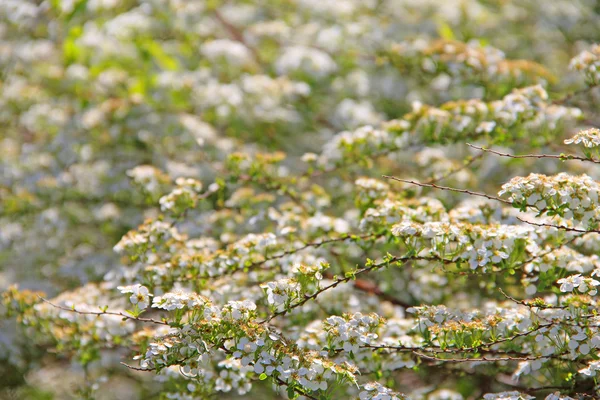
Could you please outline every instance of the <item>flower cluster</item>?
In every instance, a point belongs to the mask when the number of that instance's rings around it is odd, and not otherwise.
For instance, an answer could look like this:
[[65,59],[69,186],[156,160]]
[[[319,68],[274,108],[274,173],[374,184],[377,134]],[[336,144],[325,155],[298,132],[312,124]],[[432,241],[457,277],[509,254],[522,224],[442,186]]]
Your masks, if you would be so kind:
[[591,86],[598,85],[600,82],[600,45],[594,44],[589,51],[585,50],[572,59],[569,65],[571,69],[582,72],[586,79],[587,83]]
[[177,241],[182,240],[181,236],[175,227],[170,223],[161,221],[147,220],[144,224],[140,225],[137,230],[133,230],[127,233],[114,247],[114,251],[120,253],[128,254],[132,256],[136,256],[145,255],[148,249],[154,246],[159,246],[163,243],[165,243],[171,239]]
[[465,260],[469,265],[471,269],[483,268],[485,270],[494,265],[501,265],[503,261],[509,259],[516,252],[528,246],[535,246],[532,236],[533,228],[528,226],[494,225],[483,226],[460,223],[438,222],[427,222],[423,224],[408,221],[404,221],[393,226],[391,232],[396,236],[402,239],[409,249],[426,256],[434,256],[433,260],[446,261],[456,261]]
[[199,193],[202,188],[202,183],[194,179],[177,178],[176,183],[177,187],[168,194],[160,198],[159,202],[162,210],[164,212],[168,211],[176,215],[185,212],[187,209],[195,207],[199,199]]
[[[52,391],[55,397],[94,399],[107,390],[122,398],[200,399],[217,395],[273,398],[446,399],[530,399],[530,394],[551,400],[599,397],[596,360],[600,357],[598,193],[599,132],[597,126],[598,44],[575,57],[570,64],[588,80],[582,89],[568,70],[568,57],[597,39],[598,11],[593,1],[514,2],[466,0],[294,1],[152,0],[24,1],[0,0],[0,126],[0,291],[0,354],[2,383],[22,382],[18,399]],[[585,157],[562,152],[565,145],[580,145]],[[502,189],[503,198],[489,195],[514,176]],[[0,387],[0,398],[16,396]]]
[[581,293],[586,293],[593,296],[597,294],[596,287],[600,285],[600,281],[594,280],[596,279],[582,277],[579,273],[565,278],[560,279],[556,282],[561,285],[560,288],[561,292],[573,292],[575,288]]
[[179,291],[174,291],[166,293],[161,296],[156,296],[153,300],[152,307],[169,311],[172,311],[178,309],[188,308],[192,309],[206,305],[208,302],[205,298],[193,292],[186,292],[181,290]]
[[563,173],[553,176],[548,176],[540,174],[531,174],[526,177],[515,177],[501,187],[500,195],[508,194],[514,207],[524,210],[528,208],[534,208],[540,215],[557,216],[582,224],[587,227],[595,224],[598,218],[597,212],[598,208],[598,192],[600,188],[597,182],[587,175],[575,176]]
[[502,83],[508,81],[517,85],[545,80],[555,80],[549,71],[539,64],[525,60],[507,60],[504,53],[498,49],[491,46],[482,46],[478,40],[474,40],[464,43],[454,40],[440,39],[429,41],[418,39],[413,41],[409,41],[393,44],[390,50],[390,55],[394,63],[402,70],[409,70],[416,69],[420,72],[436,77],[430,81],[432,89],[441,90],[447,90],[450,85],[464,84],[465,82],[483,84],[491,89],[502,89]]
[[585,156],[597,160],[600,156],[600,130],[596,128],[590,128],[579,132],[570,138],[564,141],[565,144],[573,144],[577,145],[582,144],[583,146],[582,150]]
[[496,133],[511,132],[515,135],[519,135],[521,129],[535,130],[543,132],[548,129],[554,129],[560,124],[579,118],[582,110],[553,104],[548,101],[548,95],[545,89],[540,85],[535,85],[513,90],[501,99],[488,102],[477,99],[448,102],[440,107],[427,106],[419,102],[413,103],[413,111],[400,120],[392,120],[384,124],[387,129],[396,134],[408,133],[411,140],[408,142],[445,143],[490,136]]
[[395,392],[393,390],[386,387],[377,382],[368,383],[363,386],[363,390],[359,394],[359,400],[401,400],[407,397]]
[[596,128],[592,128],[585,130],[581,131],[572,137],[564,141],[565,144],[578,144],[582,143],[585,148],[592,148],[600,146],[600,130]]
[[266,292],[268,297],[267,302],[276,308],[282,305],[287,306],[294,300],[300,297],[301,293],[301,289],[300,285],[296,280],[284,278],[274,282],[270,282],[261,286]]
[[357,353],[361,346],[368,345],[378,336],[374,332],[386,322],[382,318],[375,314],[367,315],[362,315],[360,312],[353,315],[346,315],[342,317],[334,316],[330,317],[323,322],[325,331],[328,335],[327,340],[330,349],[336,349],[340,348],[347,352],[352,352]]

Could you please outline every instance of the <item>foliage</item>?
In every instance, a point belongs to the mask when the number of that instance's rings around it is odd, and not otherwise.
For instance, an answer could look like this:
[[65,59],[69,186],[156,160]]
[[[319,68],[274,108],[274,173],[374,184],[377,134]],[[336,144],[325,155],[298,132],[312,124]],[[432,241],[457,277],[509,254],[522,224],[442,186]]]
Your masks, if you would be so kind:
[[[180,399],[209,398],[217,394],[318,399],[356,398],[361,399],[570,399],[599,397],[600,305],[596,299],[600,278],[600,206],[597,170],[600,141],[597,110],[600,58],[597,5],[592,1],[418,1],[400,0],[360,1],[54,0],[41,2],[9,0],[0,3],[0,122],[3,133],[0,143],[0,246],[3,328],[5,365],[20,377],[3,381],[25,396],[44,398],[49,390],[58,396]],[[63,393],[60,380],[42,384],[54,366],[68,363],[78,383]]]

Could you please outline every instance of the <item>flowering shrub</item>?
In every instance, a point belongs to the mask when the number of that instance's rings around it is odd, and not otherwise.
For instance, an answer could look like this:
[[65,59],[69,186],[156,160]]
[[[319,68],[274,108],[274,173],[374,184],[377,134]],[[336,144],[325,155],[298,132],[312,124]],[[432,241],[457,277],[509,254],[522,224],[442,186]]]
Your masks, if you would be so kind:
[[600,207],[597,166],[600,161],[597,105],[600,62],[597,7],[593,2],[419,1],[226,1],[128,0],[18,1],[0,1],[0,122],[3,132],[0,142],[0,252],[3,326],[0,332],[1,386],[13,387],[19,397],[42,398],[48,390],[58,398],[129,398],[196,399],[218,395],[274,398],[339,399],[571,399],[600,397],[596,374],[600,369],[600,306],[596,299],[600,278]]

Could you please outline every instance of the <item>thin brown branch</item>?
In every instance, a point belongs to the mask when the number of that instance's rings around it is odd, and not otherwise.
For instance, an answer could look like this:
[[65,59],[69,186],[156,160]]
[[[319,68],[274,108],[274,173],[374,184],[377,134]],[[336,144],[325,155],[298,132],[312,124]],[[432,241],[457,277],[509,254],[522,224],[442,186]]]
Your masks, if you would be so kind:
[[467,143],[468,146],[472,148],[504,157],[515,159],[521,159],[530,158],[541,159],[545,158],[558,159],[562,161],[574,160],[590,162],[600,164],[600,160],[592,159],[594,158],[583,157],[571,154],[532,154],[516,155],[512,155],[508,153],[501,152]]
[[461,348],[452,348],[430,347],[399,346],[389,345],[365,345],[360,348],[365,348],[387,350],[392,350],[396,352],[422,352],[440,354],[453,354],[476,353],[486,353],[495,355],[529,356],[532,354],[513,351],[496,350],[488,348],[485,344],[478,348],[473,350],[465,350]]
[[216,8],[213,12],[215,17],[219,22],[227,31],[232,38],[242,44],[249,49],[252,54],[255,61],[258,67],[262,69],[262,65],[260,57],[256,49],[248,44],[244,37],[243,33],[235,26],[228,21]]
[[527,301],[528,300],[519,300],[511,296],[504,292],[503,288],[499,288],[499,292],[505,297],[509,300],[517,304],[532,308],[549,309],[564,309],[568,307],[564,306],[556,306],[545,304],[533,304],[531,300]]
[[258,323],[261,324],[267,323],[279,316],[285,315],[294,309],[303,305],[309,301],[317,298],[321,293],[334,288],[341,284],[355,279],[359,275],[386,267],[392,264],[399,264],[414,261],[432,261],[446,263],[456,263],[456,261],[433,256],[428,257],[424,256],[397,256],[386,259],[380,263],[376,263],[349,273],[344,278],[339,278],[330,284],[319,289],[311,295],[306,294],[302,300],[281,311],[272,314],[264,320]]
[[[220,278],[245,270],[254,270],[268,262],[282,258],[286,256],[292,255],[308,248],[314,248],[316,249],[322,246],[333,243],[342,242],[348,240],[362,240],[377,239],[386,235],[383,233],[378,234],[368,234],[362,235],[346,234],[336,238],[325,239],[321,241],[309,242],[302,244],[302,246],[292,249],[283,251],[277,254],[265,257],[259,261],[255,261],[247,265],[243,266],[243,269],[232,269],[218,275],[217,277]],[[267,271],[267,268],[263,269]]]
[[423,358],[434,361],[450,363],[478,362],[489,362],[512,361],[529,361],[538,360],[544,358],[552,358],[552,356],[536,356],[514,357],[510,356],[504,357],[497,357],[489,358],[484,356],[480,357],[466,358],[450,358],[446,359],[424,354],[417,352],[415,352],[416,355]]
[[507,204],[512,205],[512,202],[506,200],[499,197],[492,196],[484,193],[476,192],[468,190],[442,186],[430,183],[426,183],[409,180],[398,178],[391,176],[383,175],[383,177],[389,179],[418,186],[431,188],[461,193],[466,194],[473,196],[483,197],[492,200],[498,201]]
[[97,315],[95,316],[109,315],[118,316],[126,319],[163,325],[169,326],[169,323],[150,318],[139,317],[135,317],[131,315],[126,314],[122,312],[100,311],[82,311],[78,310],[73,307],[71,308],[55,304],[44,298],[40,296],[38,296],[42,301],[58,309],[75,313],[83,315]]
[[371,294],[376,296],[385,301],[387,301],[395,305],[398,305],[408,309],[411,305],[391,295],[384,292],[376,283],[363,279],[357,279],[354,283],[354,287],[356,290]]
[[552,101],[552,104],[564,104],[569,102],[575,97],[593,90],[594,89],[600,86],[600,84],[595,84],[570,93],[563,97],[559,99]]
[[290,307],[281,311],[272,314],[260,323],[261,324],[267,323],[276,317],[284,315],[290,312],[290,311],[303,305],[309,301],[317,298],[321,293],[334,288],[341,284],[349,281],[355,279],[355,277],[364,273],[382,268],[393,263],[404,262],[415,259],[414,257],[394,257],[379,263],[373,264],[358,270],[351,274],[349,274],[343,278],[339,278],[332,283],[318,290],[311,295],[307,295],[300,301],[294,304]]
[[120,362],[121,365],[123,365],[129,369],[137,371],[141,371],[146,372],[155,371],[155,369],[153,368],[147,368],[137,367],[127,364],[123,362]]
[[540,223],[526,220],[520,217],[516,217],[518,219],[524,223],[535,226],[553,228],[570,232],[587,233],[600,233],[600,230],[593,229],[591,230],[587,230],[576,228],[568,227],[560,225],[556,225],[545,223]]

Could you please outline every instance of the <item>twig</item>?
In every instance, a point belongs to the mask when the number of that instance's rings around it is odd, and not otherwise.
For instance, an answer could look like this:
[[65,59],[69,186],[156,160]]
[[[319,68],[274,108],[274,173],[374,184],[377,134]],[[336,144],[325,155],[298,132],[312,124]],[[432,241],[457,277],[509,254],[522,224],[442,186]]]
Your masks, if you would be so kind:
[[552,104],[563,104],[569,102],[572,98],[590,91],[600,86],[600,84],[596,84],[594,85],[588,86],[579,90],[572,92],[568,94],[562,98],[552,101]]
[[600,164],[600,160],[596,160],[592,158],[584,157],[579,156],[570,154],[535,154],[513,155],[482,147],[467,143],[468,146],[475,149],[505,157],[516,159],[533,158],[540,159],[545,158],[558,159],[563,161],[574,160],[590,162]]
[[[513,351],[496,350],[487,348],[487,345],[482,345],[482,347],[472,350],[465,350],[461,348],[452,348],[430,347],[392,346],[394,345],[365,345],[360,348],[365,348],[385,350],[392,350],[398,352],[410,352],[414,353],[416,351],[440,354],[450,354],[473,353],[487,353],[495,355],[506,355],[511,354],[517,356],[530,356],[530,354]],[[335,351],[343,351],[339,349]]]
[[437,185],[432,183],[425,183],[409,180],[398,178],[391,176],[383,175],[384,178],[391,179],[396,181],[410,184],[423,187],[426,187],[455,192],[462,193],[474,196],[483,197],[492,200],[498,201],[507,204],[512,205],[512,202],[501,198],[493,196],[483,193],[475,192],[467,190]]
[[517,304],[525,306],[532,308],[549,309],[563,309],[568,308],[565,306],[556,306],[545,304],[532,304],[531,301],[521,300],[519,300],[511,296],[504,292],[503,288],[499,288],[499,291],[503,296]]
[[556,225],[545,223],[539,223],[531,221],[528,221],[520,217],[516,217],[518,219],[524,223],[540,227],[544,227],[553,228],[570,232],[587,233],[600,233],[600,230],[587,230],[576,228],[568,227],[560,225]]
[[240,43],[250,50],[256,63],[258,67],[262,69],[262,64],[258,53],[255,48],[249,45],[244,38],[243,33],[236,27],[224,18],[220,12],[216,8],[213,12],[215,17],[219,22],[228,32],[232,38]]
[[384,292],[376,283],[363,279],[357,279],[354,283],[354,288],[359,291],[361,291],[372,294],[378,297],[395,305],[401,306],[408,309],[411,305],[389,294]]
[[[383,232],[379,234],[370,234],[360,235],[346,234],[336,238],[325,239],[317,242],[308,242],[297,248],[283,251],[280,253],[270,256],[265,256],[262,260],[253,262],[247,265],[243,266],[243,268],[233,269],[228,270],[215,277],[220,278],[245,270],[253,270],[270,261],[276,260],[299,252],[308,248],[318,248],[327,244],[346,241],[347,240],[355,240],[359,239],[363,240],[372,239],[377,239],[385,235]],[[267,270],[267,267],[262,269]],[[181,278],[185,280],[185,277]]]
[[511,361],[529,361],[538,360],[544,358],[553,358],[550,356],[537,356],[515,357],[499,357],[489,358],[484,356],[480,357],[468,358],[453,358],[445,359],[423,354],[418,352],[414,352],[418,356],[430,360],[444,362],[462,363],[467,362],[488,362]]
[[332,283],[318,290],[311,295],[306,294],[302,300],[286,309],[272,314],[264,320],[258,323],[261,324],[267,323],[279,316],[287,314],[290,311],[303,305],[309,301],[317,298],[320,294],[341,284],[355,279],[359,275],[385,267],[395,263],[398,264],[413,261],[432,261],[451,264],[458,262],[455,260],[446,259],[434,256],[396,256],[385,260],[379,263],[373,264],[367,267],[354,271],[343,278],[338,279]]
[[123,362],[120,362],[121,365],[123,365],[128,368],[137,371],[141,371],[148,372],[156,370],[153,368],[147,368],[137,367],[127,364]]
[[84,315],[98,315],[96,316],[109,315],[119,316],[126,319],[133,320],[141,322],[146,322],[163,325],[170,326],[169,323],[150,318],[136,317],[120,312],[101,311],[97,312],[93,311],[84,311],[76,310],[74,307],[72,308],[55,304],[44,298],[38,295],[39,298],[46,303],[54,307],[62,310]]

